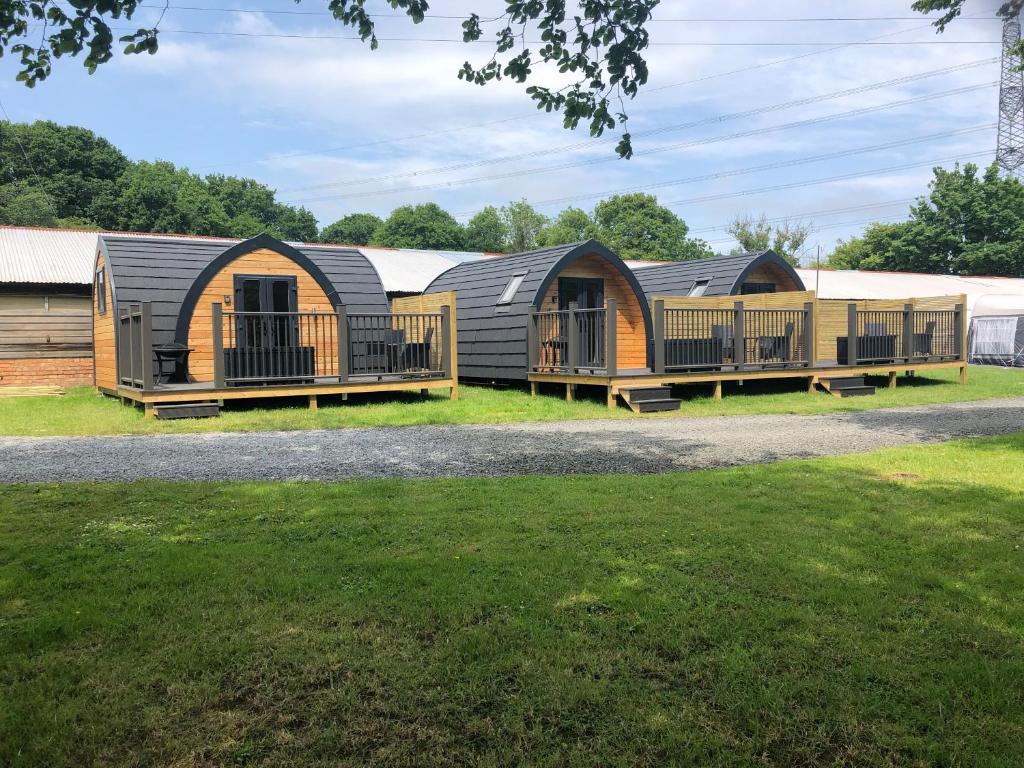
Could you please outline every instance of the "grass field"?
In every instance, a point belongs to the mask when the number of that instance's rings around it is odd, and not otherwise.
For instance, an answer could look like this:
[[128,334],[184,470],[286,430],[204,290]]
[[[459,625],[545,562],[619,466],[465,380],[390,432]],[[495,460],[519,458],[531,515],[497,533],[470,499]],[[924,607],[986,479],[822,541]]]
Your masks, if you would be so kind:
[[1019,766],[1024,762],[1024,435],[829,459],[674,475],[325,484],[168,484],[5,487],[0,508],[0,764],[7,766],[156,765],[195,766],[477,765],[602,766]]
[[[88,387],[70,390],[64,397],[0,398],[0,435],[83,435],[308,429],[436,424],[496,423],[598,418],[640,418],[623,405],[612,411],[605,406],[605,389],[589,391],[581,388],[579,401],[565,402],[564,389],[551,386],[542,397],[532,398],[522,388],[501,389],[463,386],[461,401],[451,402],[442,393],[423,398],[418,395],[362,396],[346,403],[336,398],[322,398],[318,412],[309,411],[304,400],[266,401],[259,404],[231,403],[217,419],[164,421],[143,418],[140,408],[124,406]],[[678,388],[676,394],[685,398],[680,412],[647,415],[643,418],[668,418],[759,413],[791,413],[806,414],[994,398],[1024,395],[1024,371],[972,366],[967,386],[959,386],[957,370],[937,370],[925,376],[900,378],[897,390],[880,389],[874,397],[839,400],[825,393],[806,393],[803,379],[726,385],[723,401],[711,400],[709,384]],[[872,381],[882,388],[886,383],[885,378]]]

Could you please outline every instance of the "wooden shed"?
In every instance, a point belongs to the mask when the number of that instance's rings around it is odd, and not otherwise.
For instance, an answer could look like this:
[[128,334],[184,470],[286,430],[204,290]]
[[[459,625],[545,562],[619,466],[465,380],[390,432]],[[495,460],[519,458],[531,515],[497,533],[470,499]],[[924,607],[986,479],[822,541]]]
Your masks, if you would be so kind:
[[220,400],[235,397],[336,393],[450,386],[454,372],[446,364],[451,352],[444,345],[451,332],[448,306],[429,312],[392,313],[377,271],[357,249],[332,246],[290,245],[264,234],[244,241],[100,235],[96,257],[93,302],[96,385],[104,391],[149,403],[185,401],[191,396]]
[[720,296],[799,291],[805,290],[804,283],[791,264],[770,249],[762,252],[719,256],[682,262],[654,264],[635,268],[638,281],[648,296]]
[[[456,265],[437,277],[427,288],[426,293],[452,290],[458,293],[458,354],[460,374],[465,378],[488,381],[527,380],[529,371],[558,365],[570,355],[579,368],[605,368],[609,357],[621,367],[641,369],[647,367],[652,329],[650,309],[636,276],[617,255],[597,241],[588,241]],[[572,323],[579,333],[567,333],[567,323]]]

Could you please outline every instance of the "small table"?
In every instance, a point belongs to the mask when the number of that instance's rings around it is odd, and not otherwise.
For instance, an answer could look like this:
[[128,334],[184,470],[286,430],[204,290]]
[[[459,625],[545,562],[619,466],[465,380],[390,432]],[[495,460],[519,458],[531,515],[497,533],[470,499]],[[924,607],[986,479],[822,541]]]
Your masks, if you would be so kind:
[[[192,349],[184,345],[176,344],[154,345],[153,351],[157,361],[157,368],[156,383],[188,383],[188,358]],[[165,371],[165,366],[168,362],[172,366],[169,371]]]

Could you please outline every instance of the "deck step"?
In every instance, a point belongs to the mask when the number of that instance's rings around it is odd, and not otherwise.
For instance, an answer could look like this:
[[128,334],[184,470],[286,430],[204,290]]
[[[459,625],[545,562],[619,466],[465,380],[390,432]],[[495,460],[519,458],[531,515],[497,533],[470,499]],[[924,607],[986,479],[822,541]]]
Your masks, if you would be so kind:
[[849,386],[839,389],[833,390],[833,394],[841,398],[859,396],[865,396],[874,395],[876,390],[874,386]]
[[671,398],[659,398],[657,399],[648,399],[628,403],[635,412],[644,413],[680,410],[681,399]]
[[656,400],[670,398],[671,392],[670,387],[638,387],[620,390],[627,402],[637,402],[651,400]]
[[220,404],[216,402],[198,402],[192,403],[157,404],[154,408],[156,418],[161,419],[203,418],[219,416],[220,410]]
[[822,380],[827,382],[829,389],[843,389],[853,387],[861,387],[865,386],[865,380],[863,376],[848,376],[846,377],[835,377]]

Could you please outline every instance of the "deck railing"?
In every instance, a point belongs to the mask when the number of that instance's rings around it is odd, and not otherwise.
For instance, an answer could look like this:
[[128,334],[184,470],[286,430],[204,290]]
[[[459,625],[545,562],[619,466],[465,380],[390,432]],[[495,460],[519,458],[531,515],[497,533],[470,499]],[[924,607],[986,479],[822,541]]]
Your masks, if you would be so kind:
[[605,308],[580,309],[572,302],[566,310],[531,312],[528,322],[529,367],[531,371],[570,373],[603,373],[612,376],[617,369],[617,305],[615,299],[609,299]]
[[217,387],[259,383],[307,383],[324,379],[348,382],[354,379],[395,377],[406,378],[450,378],[452,374],[450,307],[445,306],[438,312],[412,313],[349,313],[343,305],[334,312],[224,312],[220,304],[214,304],[212,321],[214,382]]
[[142,389],[152,389],[154,384],[154,361],[152,337],[152,308],[149,302],[118,307],[116,336],[118,385]]

